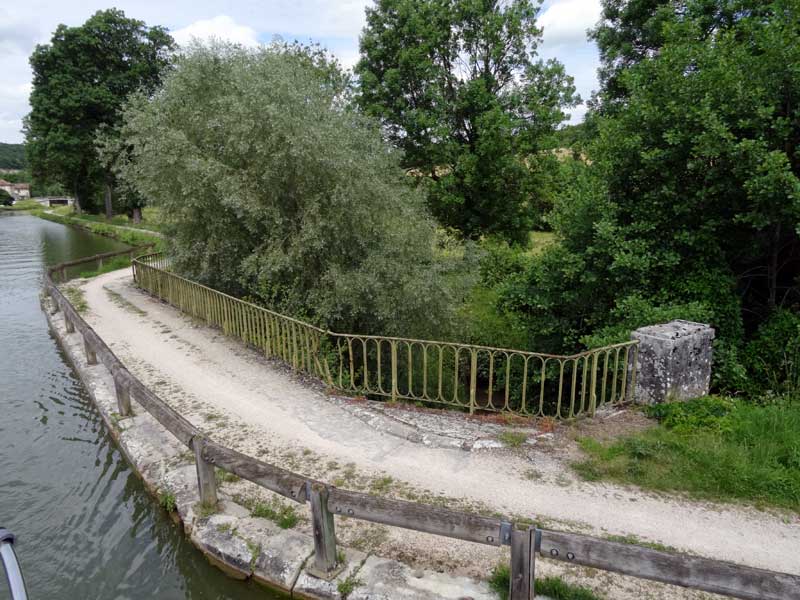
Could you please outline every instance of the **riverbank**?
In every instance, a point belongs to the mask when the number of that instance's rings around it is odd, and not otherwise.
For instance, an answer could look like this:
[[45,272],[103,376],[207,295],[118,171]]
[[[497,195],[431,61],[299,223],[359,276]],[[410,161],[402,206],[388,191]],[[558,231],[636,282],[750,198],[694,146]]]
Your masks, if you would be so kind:
[[[658,496],[619,486],[584,483],[571,474],[560,457],[526,447],[516,453],[506,449],[466,452],[450,448],[435,448],[379,430],[346,412],[336,401],[261,356],[188,319],[130,286],[129,272],[107,274],[83,285],[89,309],[87,319],[132,371],[187,418],[225,445],[335,485],[398,497],[524,517],[564,529],[644,541],[711,557],[789,572],[800,570],[794,548],[800,538],[797,519],[788,513],[762,512],[744,507],[695,502],[672,496]],[[403,559],[414,568],[434,568],[463,575],[485,577],[504,557],[494,550],[449,542],[444,549],[440,539],[376,526],[358,528],[349,524],[337,529],[343,543],[369,553]],[[592,584],[609,598],[662,598],[701,597],[686,591],[629,579],[556,568],[545,561],[538,572],[561,572],[570,581]],[[243,482],[223,482],[223,490],[251,503],[272,501],[260,497]],[[307,515],[300,515],[299,527],[307,526]]]

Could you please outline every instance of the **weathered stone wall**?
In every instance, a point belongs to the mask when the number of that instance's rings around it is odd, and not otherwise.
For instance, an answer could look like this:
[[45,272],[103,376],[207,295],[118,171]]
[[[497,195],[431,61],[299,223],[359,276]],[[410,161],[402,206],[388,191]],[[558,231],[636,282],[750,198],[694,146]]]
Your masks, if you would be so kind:
[[636,381],[634,392],[634,400],[639,403],[652,404],[675,400],[684,400],[704,395],[709,391],[713,353],[714,330],[709,325],[681,320],[676,320],[668,323],[639,328],[631,334],[632,339],[639,341]]

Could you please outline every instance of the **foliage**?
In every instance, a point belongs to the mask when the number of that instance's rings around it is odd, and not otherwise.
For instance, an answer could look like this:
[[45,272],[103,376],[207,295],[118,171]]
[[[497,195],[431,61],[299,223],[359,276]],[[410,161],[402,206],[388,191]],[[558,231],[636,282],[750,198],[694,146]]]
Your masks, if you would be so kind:
[[159,495],[159,503],[162,508],[168,512],[172,513],[176,511],[177,507],[176,498],[173,492],[167,491],[162,491]]
[[800,314],[786,310],[777,310],[768,320],[763,323],[754,337],[747,346],[745,352],[745,361],[751,375],[753,385],[779,393],[785,392],[800,393]]
[[91,208],[100,184],[108,181],[108,174],[98,160],[94,146],[96,132],[100,128],[117,122],[122,104],[129,94],[141,88],[152,92],[159,83],[162,72],[169,63],[169,54],[174,46],[172,39],[163,27],[147,27],[143,22],[128,18],[120,10],[110,9],[97,12],[79,27],[58,26],[49,44],[37,46],[30,59],[33,75],[33,87],[30,98],[31,112],[26,118],[24,125],[30,167],[35,178],[62,184],[75,197],[78,207]]
[[763,406],[740,400],[706,398],[656,407],[650,410],[663,424],[643,433],[623,438],[606,445],[587,439],[580,441],[589,458],[574,466],[587,479],[610,479],[665,491],[684,491],[698,497],[722,500],[743,500],[800,510],[800,397],[787,395]]
[[[27,163],[25,153],[25,144],[0,143],[0,168],[5,169],[26,169]],[[5,178],[5,174],[0,174],[0,177]]]
[[254,517],[266,518],[273,521],[282,529],[291,529],[299,522],[299,516],[293,506],[283,503],[276,499],[269,502],[257,502],[252,506],[251,513]]
[[430,207],[443,225],[454,228],[467,237],[476,238],[484,234],[494,234],[524,243],[536,211],[548,202],[541,189],[552,157],[539,153],[544,139],[565,117],[563,110],[575,104],[574,86],[559,62],[535,59],[542,32],[536,25],[538,5],[528,0],[497,1],[381,0],[367,10],[367,23],[360,41],[361,59],[355,69],[360,79],[358,102],[367,113],[380,118],[390,139],[405,151],[405,164],[427,183]]
[[[716,328],[719,346],[716,383],[734,392],[746,384],[745,340],[779,307],[796,312],[800,299],[800,243],[796,224],[800,221],[800,161],[795,150],[800,140],[800,106],[790,100],[800,94],[800,69],[786,67],[800,64],[800,21],[797,3],[784,1],[731,3],[716,0],[704,2],[606,2],[606,8],[616,6],[637,23],[629,32],[615,18],[602,22],[603,33],[641,40],[630,48],[625,45],[605,63],[625,93],[619,96],[608,81],[599,98],[612,104],[591,120],[598,137],[587,147],[589,162],[565,161],[564,172],[572,172],[549,220],[560,242],[545,251],[523,278],[514,279],[503,294],[505,306],[523,316],[540,349],[565,350],[581,343],[594,345],[621,338],[627,330],[650,320],[677,317],[708,321]],[[651,41],[659,51],[647,50]]]
[[121,175],[162,209],[176,269],[189,277],[238,296],[249,296],[281,312],[312,320],[329,328],[349,331],[436,335],[449,323],[450,294],[445,284],[448,267],[434,251],[434,225],[425,212],[421,195],[412,188],[399,164],[398,153],[387,148],[375,123],[347,108],[340,79],[330,76],[335,66],[325,55],[275,45],[253,50],[217,44],[190,48],[154,98],[138,97],[126,110],[123,131],[133,152]]
[[3,189],[0,189],[0,206],[11,206],[14,200],[10,193]]

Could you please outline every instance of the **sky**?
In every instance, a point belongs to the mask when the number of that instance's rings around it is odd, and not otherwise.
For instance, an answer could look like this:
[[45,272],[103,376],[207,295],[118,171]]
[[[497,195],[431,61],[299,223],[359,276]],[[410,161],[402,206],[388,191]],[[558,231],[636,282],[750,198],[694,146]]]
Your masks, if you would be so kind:
[[[32,87],[28,57],[38,43],[47,43],[59,23],[77,27],[96,11],[114,6],[150,25],[161,25],[168,28],[178,43],[188,42],[192,37],[202,38],[216,37],[248,45],[268,43],[278,36],[288,41],[318,42],[336,55],[344,66],[352,67],[358,59],[358,38],[365,21],[364,9],[373,0],[117,0],[113,3],[90,0],[29,0],[22,2],[4,2],[0,9],[0,142],[14,143],[23,142],[22,119],[29,111],[28,98]],[[578,92],[585,101],[597,86],[596,72],[599,62],[596,46],[586,38],[586,30],[594,25],[600,15],[600,0],[544,0],[538,23],[544,28],[544,38],[538,54],[543,58],[558,58],[574,78]],[[582,106],[571,111],[571,122],[581,122],[586,107]]]

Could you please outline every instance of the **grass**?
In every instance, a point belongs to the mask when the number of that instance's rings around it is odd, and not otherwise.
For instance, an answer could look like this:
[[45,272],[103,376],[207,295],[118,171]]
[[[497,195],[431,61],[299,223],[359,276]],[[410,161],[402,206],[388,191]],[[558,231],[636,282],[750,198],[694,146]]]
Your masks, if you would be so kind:
[[529,247],[526,253],[530,256],[537,256],[547,247],[553,244],[555,240],[555,235],[553,232],[537,231],[532,231],[529,236]]
[[800,396],[778,398],[767,404],[714,397],[707,397],[681,403],[659,405],[648,409],[648,413],[659,421],[658,425],[646,431],[605,444],[586,438],[579,441],[589,457],[573,466],[586,480],[607,479],[636,485],[648,489],[685,492],[698,498],[726,501],[744,501],[761,505],[800,510]]
[[523,432],[517,431],[510,431],[506,430],[498,435],[498,439],[506,446],[512,448],[518,448],[524,444],[527,439],[527,435]]
[[0,206],[0,210],[5,211],[33,211],[41,209],[41,205],[37,202],[33,200],[22,200],[17,202],[16,202],[11,206]]
[[293,506],[284,503],[277,498],[273,498],[268,502],[259,501],[239,495],[235,495],[234,501],[250,510],[251,516],[269,519],[274,522],[282,529],[290,529],[296,526],[300,519],[299,515]]
[[[535,579],[535,591],[536,595],[548,596],[554,600],[600,600],[600,597],[595,594],[590,589],[569,584],[557,577],[547,577]],[[499,600],[507,600],[510,582],[510,571],[508,565],[500,565],[494,569],[489,581],[490,588],[498,595]]]
[[73,208],[68,206],[62,206],[51,209],[53,213],[63,217],[69,217],[85,221],[103,224],[161,232],[163,228],[163,222],[160,208],[152,207],[145,208],[142,213],[143,217],[141,223],[135,223],[125,215],[117,214],[111,220],[107,220],[105,215],[100,215],[84,213],[80,215],[75,214]]
[[130,267],[131,263],[128,255],[122,255],[103,260],[103,266],[80,272],[79,277],[84,278],[94,277],[102,274],[121,269]]

